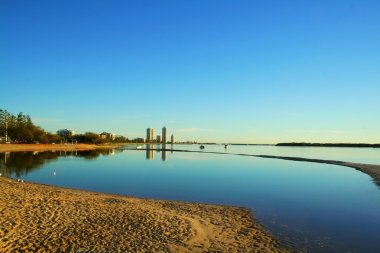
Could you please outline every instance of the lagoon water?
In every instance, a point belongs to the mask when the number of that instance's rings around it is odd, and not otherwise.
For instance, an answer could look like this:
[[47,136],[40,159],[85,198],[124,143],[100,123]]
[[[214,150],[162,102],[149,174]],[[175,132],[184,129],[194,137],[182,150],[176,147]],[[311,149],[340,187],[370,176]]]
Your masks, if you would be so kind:
[[[222,145],[206,145],[205,151],[226,152],[231,154],[224,155],[201,152],[165,152],[154,150],[132,150],[135,146],[114,150],[74,152],[48,152],[38,153],[34,152],[6,153],[0,154],[0,172],[8,176],[33,182],[94,191],[120,194],[139,197],[198,202],[240,206],[252,209],[256,218],[286,246],[310,252],[380,252],[380,190],[368,175],[347,167],[331,165],[232,155],[242,154],[293,156],[376,164],[380,164],[380,149],[364,148],[328,148],[256,146],[228,146],[226,151]],[[175,149],[199,151],[199,145],[175,145]]]

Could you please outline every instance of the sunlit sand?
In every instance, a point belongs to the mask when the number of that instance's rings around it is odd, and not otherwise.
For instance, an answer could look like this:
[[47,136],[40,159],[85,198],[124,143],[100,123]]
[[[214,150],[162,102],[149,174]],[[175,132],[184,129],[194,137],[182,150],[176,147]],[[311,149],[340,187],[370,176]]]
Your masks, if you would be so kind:
[[250,211],[243,208],[179,202],[142,199],[96,193],[21,182],[0,176],[0,243],[2,252],[163,252],[287,252],[278,248],[274,239],[259,224],[255,222]]

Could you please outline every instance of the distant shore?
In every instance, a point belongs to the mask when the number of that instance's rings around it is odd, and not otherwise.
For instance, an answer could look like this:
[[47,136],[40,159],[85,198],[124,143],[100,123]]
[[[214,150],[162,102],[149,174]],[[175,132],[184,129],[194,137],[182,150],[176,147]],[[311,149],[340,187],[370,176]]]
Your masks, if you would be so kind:
[[274,146],[278,146],[297,147],[348,147],[367,148],[380,148],[380,144],[357,143],[314,143],[296,142],[292,142],[288,143],[279,143]]
[[118,143],[114,144],[110,143],[112,144],[97,145],[93,144],[0,144],[0,152],[6,152],[29,151],[76,151],[74,150],[81,151],[85,150],[104,149],[115,148],[126,145],[123,143],[118,144]]
[[54,252],[226,252],[289,252],[286,250],[278,248],[276,240],[255,221],[250,210],[243,208],[192,203],[144,199],[96,193],[17,181],[9,178],[0,177],[0,245],[5,252],[33,251]]

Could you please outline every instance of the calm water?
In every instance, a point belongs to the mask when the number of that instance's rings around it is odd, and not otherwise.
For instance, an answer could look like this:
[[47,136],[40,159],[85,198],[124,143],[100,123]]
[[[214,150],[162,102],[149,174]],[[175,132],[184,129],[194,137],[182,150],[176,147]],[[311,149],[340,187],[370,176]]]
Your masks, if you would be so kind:
[[[380,189],[374,184],[369,176],[353,169],[339,166],[230,155],[209,154],[204,152],[196,153],[174,152],[160,152],[153,150],[121,150],[74,152],[54,152],[34,153],[28,152],[0,154],[0,172],[9,176],[35,182],[74,188],[142,197],[233,205],[248,207],[252,209],[257,219],[286,245],[312,252],[380,252],[380,242],[378,234],[380,230]],[[305,148],[261,146],[229,146],[227,150],[221,145],[206,145],[206,151],[214,151],[263,155],[295,156],[348,161],[365,163],[380,164],[380,150],[363,148]],[[200,150],[198,145],[178,146],[174,149]]]

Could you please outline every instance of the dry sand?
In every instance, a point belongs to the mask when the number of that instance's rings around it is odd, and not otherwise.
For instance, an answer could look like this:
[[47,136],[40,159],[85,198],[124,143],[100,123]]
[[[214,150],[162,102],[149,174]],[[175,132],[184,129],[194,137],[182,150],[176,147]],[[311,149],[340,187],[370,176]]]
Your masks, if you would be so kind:
[[277,247],[276,242],[260,225],[253,220],[252,213],[247,209],[242,208],[179,202],[142,199],[113,195],[102,194],[78,190],[65,189],[57,187],[21,182],[0,176],[0,252],[7,252],[288,252]]
[[125,144],[94,145],[92,144],[0,144],[0,152],[6,152],[29,151],[72,151],[76,150],[78,151],[98,149],[104,149],[113,148],[125,145]]

